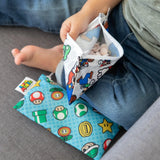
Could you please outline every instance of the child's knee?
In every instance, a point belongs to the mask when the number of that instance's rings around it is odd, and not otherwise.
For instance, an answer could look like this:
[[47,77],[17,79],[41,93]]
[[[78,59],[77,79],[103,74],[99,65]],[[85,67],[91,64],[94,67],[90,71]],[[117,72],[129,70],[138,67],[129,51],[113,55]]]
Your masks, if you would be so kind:
[[106,109],[101,113],[104,113],[104,115],[112,120],[118,124],[123,127],[127,130],[136,122],[149,107],[150,106],[145,103],[143,105],[141,102],[139,103],[135,101],[134,103],[133,101],[129,103],[117,104],[116,103],[113,105],[109,104],[107,105],[112,105],[109,107],[108,108],[106,103]]

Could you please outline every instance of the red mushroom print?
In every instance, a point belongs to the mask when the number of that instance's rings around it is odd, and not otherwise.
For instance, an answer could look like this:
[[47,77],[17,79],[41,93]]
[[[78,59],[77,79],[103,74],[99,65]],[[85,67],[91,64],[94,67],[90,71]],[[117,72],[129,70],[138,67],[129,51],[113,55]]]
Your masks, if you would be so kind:
[[35,105],[41,104],[44,99],[44,97],[43,93],[39,91],[37,91],[33,92],[30,96],[30,101],[35,104],[37,104]]

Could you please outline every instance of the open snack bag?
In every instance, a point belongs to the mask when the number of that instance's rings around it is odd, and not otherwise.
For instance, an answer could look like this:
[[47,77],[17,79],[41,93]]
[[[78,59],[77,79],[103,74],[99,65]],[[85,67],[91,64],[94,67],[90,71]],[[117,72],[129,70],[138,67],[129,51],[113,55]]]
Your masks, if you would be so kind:
[[64,66],[66,86],[69,103],[71,103],[81,96],[84,92],[96,82],[103,74],[123,56],[123,50],[121,46],[107,31],[104,26],[105,25],[107,21],[108,15],[106,16],[103,14],[99,14],[99,16],[89,24],[87,31],[83,33],[78,37],[76,41],[74,41],[68,33],[67,38],[64,43]]

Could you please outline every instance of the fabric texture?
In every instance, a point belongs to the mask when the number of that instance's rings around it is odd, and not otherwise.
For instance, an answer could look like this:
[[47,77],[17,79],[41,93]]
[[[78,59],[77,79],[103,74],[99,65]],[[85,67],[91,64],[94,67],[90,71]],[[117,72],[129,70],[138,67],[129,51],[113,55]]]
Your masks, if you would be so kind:
[[135,35],[139,42],[143,47],[145,49],[153,56],[160,60],[160,33],[159,29],[160,23],[160,1],[158,0],[124,0],[123,3],[123,10],[124,16],[128,24]]
[[[61,139],[67,143],[82,151],[83,153],[96,160],[99,160],[102,156],[104,152],[107,148],[119,130],[119,126],[115,123],[108,119],[108,118],[101,115],[97,112],[86,102],[81,99],[77,100],[70,105],[69,105],[66,91],[58,85],[48,77],[41,75],[37,82],[33,87],[33,88],[26,93],[23,99],[22,99],[13,107],[21,113],[42,126]],[[26,86],[30,85],[27,80],[18,86],[22,89],[21,85]]]

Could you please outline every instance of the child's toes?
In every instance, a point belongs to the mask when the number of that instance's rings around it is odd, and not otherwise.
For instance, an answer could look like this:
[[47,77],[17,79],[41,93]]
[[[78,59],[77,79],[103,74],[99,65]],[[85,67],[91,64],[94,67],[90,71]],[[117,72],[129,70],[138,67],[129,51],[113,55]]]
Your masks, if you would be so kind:
[[14,48],[14,50],[13,48],[11,52],[14,57],[19,53],[20,53],[20,50],[16,48]]
[[23,58],[23,54],[16,54],[14,57],[14,61],[16,65],[18,65],[22,64],[24,56]]

